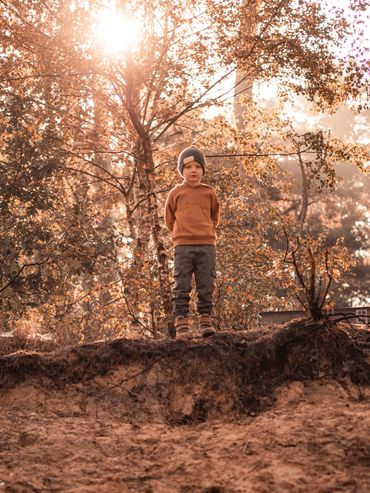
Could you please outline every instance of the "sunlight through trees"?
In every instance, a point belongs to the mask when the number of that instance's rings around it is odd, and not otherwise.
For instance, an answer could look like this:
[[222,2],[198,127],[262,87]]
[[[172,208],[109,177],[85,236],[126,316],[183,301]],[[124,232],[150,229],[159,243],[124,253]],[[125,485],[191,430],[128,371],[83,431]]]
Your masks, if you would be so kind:
[[[222,219],[219,229],[219,260],[215,313],[219,326],[240,329],[256,321],[260,310],[296,307],[296,300],[285,275],[283,225],[290,236],[323,241],[328,250],[342,240],[353,261],[352,271],[342,271],[330,285],[333,303],[346,304],[368,302],[370,296],[368,255],[369,247],[369,141],[336,134],[320,126],[300,128],[286,109],[299,95],[312,113],[326,115],[344,107],[365,119],[365,132],[369,117],[369,46],[361,43],[366,32],[351,29],[349,18],[364,26],[369,16],[365,1],[350,2],[351,15],[333,4],[329,11],[317,2],[288,0],[263,2],[173,0],[98,2],[82,0],[18,0],[0,3],[0,126],[2,141],[0,156],[0,215],[1,219],[0,258],[0,322],[4,330],[31,326],[69,342],[124,335],[129,337],[165,335],[171,323],[172,250],[163,223],[163,205],[168,190],[180,180],[175,163],[180,150],[194,143],[205,151],[209,163],[205,181],[215,187],[221,199]],[[262,103],[256,92],[259,84],[277,84],[273,104]],[[346,53],[337,50],[345,43],[352,45]]]

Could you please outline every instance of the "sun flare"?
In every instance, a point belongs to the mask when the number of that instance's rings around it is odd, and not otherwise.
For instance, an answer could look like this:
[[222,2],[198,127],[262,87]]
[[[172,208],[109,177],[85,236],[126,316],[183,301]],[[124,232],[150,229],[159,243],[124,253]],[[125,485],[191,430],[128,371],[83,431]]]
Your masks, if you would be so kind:
[[133,20],[125,17],[119,13],[110,11],[100,13],[96,22],[95,33],[104,50],[112,55],[118,55],[130,49],[137,42],[139,35],[139,31],[137,26]]

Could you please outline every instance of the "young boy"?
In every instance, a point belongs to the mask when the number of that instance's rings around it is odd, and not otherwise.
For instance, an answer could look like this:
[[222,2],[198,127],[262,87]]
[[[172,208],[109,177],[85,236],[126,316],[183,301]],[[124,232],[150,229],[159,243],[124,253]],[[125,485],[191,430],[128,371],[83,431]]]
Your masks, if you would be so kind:
[[197,305],[201,335],[207,337],[215,333],[212,323],[211,315],[212,309],[212,298],[216,273],[216,234],[215,229],[218,225],[220,213],[219,201],[213,188],[200,182],[205,172],[206,162],[204,153],[196,147],[189,147],[182,151],[178,159],[178,170],[184,181],[170,191],[166,202],[164,215],[166,224],[172,234],[174,249],[174,271],[175,285],[173,291],[173,298],[175,317],[176,339],[185,339],[191,337],[189,322],[189,305],[192,277],[194,273],[197,295]]

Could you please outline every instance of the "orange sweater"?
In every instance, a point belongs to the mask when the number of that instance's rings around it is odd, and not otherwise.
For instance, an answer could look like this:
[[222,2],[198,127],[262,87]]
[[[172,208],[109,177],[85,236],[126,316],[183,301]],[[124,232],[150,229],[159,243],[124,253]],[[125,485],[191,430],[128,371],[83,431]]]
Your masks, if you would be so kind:
[[167,226],[172,233],[172,237],[174,246],[183,245],[211,244],[215,245],[217,236],[215,230],[218,224],[220,215],[220,208],[215,189],[202,183],[194,187],[185,182],[176,186],[170,191],[166,202],[164,214],[165,221]]

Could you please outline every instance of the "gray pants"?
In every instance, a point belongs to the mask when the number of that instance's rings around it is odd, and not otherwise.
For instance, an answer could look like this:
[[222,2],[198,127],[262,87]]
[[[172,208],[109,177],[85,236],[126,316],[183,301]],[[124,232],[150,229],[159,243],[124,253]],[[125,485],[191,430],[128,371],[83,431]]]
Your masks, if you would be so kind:
[[199,314],[211,314],[212,310],[212,298],[216,275],[216,248],[212,245],[177,245],[174,250],[174,271],[175,285],[173,291],[173,300],[175,316],[183,316],[187,317],[189,313],[189,307],[190,293],[192,285],[192,276],[194,273],[197,295],[197,308]]

